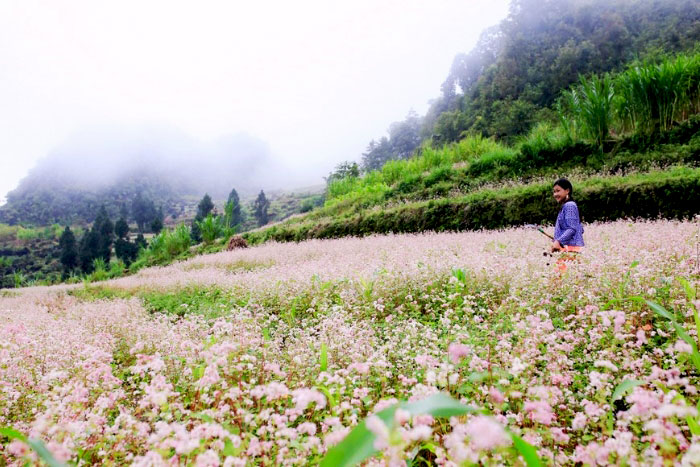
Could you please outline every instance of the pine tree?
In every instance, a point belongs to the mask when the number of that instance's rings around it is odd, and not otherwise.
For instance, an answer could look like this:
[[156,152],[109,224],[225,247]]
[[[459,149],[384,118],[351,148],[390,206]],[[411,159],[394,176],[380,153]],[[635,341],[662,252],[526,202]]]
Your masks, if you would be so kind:
[[164,223],[164,217],[162,207],[159,207],[156,212],[155,216],[151,224],[151,229],[153,233],[158,234],[163,229]]
[[261,226],[266,225],[269,219],[268,214],[268,210],[270,202],[266,197],[262,189],[254,203],[254,208],[255,216],[258,222],[258,225]]
[[93,230],[97,231],[98,239],[98,247],[97,256],[104,260],[105,264],[109,264],[110,259],[114,233],[114,226],[108,215],[105,206],[103,205],[98,214],[93,225]]
[[229,219],[229,227],[233,227],[241,223],[242,223],[242,219],[240,201],[237,191],[233,188],[229,195],[226,206],[226,213]]
[[129,231],[129,227],[125,217],[122,216],[115,224],[115,233],[118,239],[125,239],[127,236]]
[[152,222],[156,214],[155,206],[152,200],[146,199],[139,192],[132,203],[132,214],[138,226],[139,232],[143,232],[147,226]]
[[198,207],[197,216],[200,220],[206,218],[209,213],[213,210],[214,206],[210,196],[206,193],[200,202],[199,201]]
[[60,260],[63,266],[65,276],[67,274],[78,266],[78,254],[75,236],[68,225],[66,227],[59,240],[59,244],[61,249],[61,253]]
[[99,236],[97,232],[94,228],[86,230],[81,239],[78,254],[80,266],[84,273],[90,273],[94,270],[93,262],[95,258],[99,257]]

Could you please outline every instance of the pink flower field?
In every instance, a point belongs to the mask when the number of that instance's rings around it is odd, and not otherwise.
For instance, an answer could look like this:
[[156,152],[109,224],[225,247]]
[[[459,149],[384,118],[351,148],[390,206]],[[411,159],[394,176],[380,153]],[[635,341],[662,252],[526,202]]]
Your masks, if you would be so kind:
[[[360,423],[371,433],[375,456],[362,462],[372,465],[525,465],[517,439],[533,446],[544,465],[696,465],[700,463],[698,316],[699,223],[666,221],[622,222],[585,225],[586,251],[561,274],[555,267],[556,257],[546,256],[548,240],[534,229],[512,229],[496,232],[433,233],[274,244],[204,256],[103,283],[0,291],[0,424],[41,442],[59,463],[116,465],[316,465]],[[460,416],[419,413],[398,406],[389,422],[378,415],[400,401],[420,401],[437,393],[447,394],[475,410]],[[0,465],[22,465],[39,461],[31,445],[17,438],[0,446]]]

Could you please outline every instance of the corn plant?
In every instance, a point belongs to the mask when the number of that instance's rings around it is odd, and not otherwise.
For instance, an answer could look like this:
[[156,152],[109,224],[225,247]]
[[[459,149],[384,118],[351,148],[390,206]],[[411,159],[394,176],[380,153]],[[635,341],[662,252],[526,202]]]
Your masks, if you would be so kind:
[[[613,81],[610,75],[606,74],[601,77],[595,76],[588,78],[581,77],[578,85],[573,87],[563,95],[559,105],[562,114],[560,120],[570,116],[576,123],[576,127],[584,138],[588,138],[601,149],[604,142],[609,139],[613,116],[613,104],[614,92]],[[565,131],[571,135],[571,130],[565,127]]]

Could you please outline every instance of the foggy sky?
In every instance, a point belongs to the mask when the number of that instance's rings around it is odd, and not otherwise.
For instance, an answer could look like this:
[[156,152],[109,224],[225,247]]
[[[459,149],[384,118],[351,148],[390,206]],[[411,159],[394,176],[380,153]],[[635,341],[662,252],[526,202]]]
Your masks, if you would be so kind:
[[[198,2],[154,0],[107,2],[84,0],[46,1],[0,1],[0,200],[42,158],[51,157],[67,147],[102,147],[101,154],[138,144],[144,129],[156,128],[199,149],[197,157],[219,157],[225,141],[249,141],[256,150],[225,150],[226,157],[261,159],[259,176],[267,189],[316,185],[341,160],[357,160],[371,139],[382,136],[391,122],[403,119],[411,108],[423,115],[431,98],[436,98],[455,54],[472,49],[482,29],[498,22],[507,12],[507,0],[435,0],[287,1],[202,1]],[[164,150],[178,144],[157,137]],[[122,141],[110,138],[122,134]]]

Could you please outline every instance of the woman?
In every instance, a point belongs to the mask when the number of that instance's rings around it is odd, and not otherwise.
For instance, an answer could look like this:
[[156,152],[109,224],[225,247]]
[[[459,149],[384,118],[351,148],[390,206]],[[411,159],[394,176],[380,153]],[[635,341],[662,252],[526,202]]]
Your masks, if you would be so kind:
[[[554,237],[551,249],[552,252],[560,251],[570,253],[579,253],[584,245],[583,236],[584,230],[581,224],[578,207],[573,198],[573,188],[571,183],[565,178],[561,178],[554,183],[553,190],[553,196],[561,207],[558,214],[555,226]],[[566,266],[563,261],[572,260],[573,256],[565,255],[558,261],[560,269],[565,270]]]

